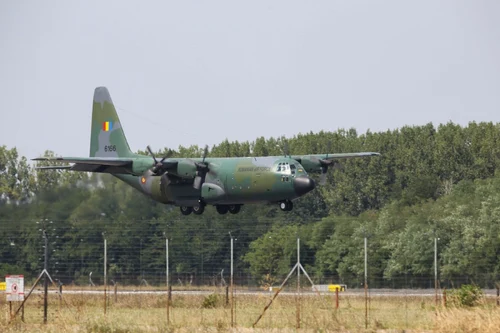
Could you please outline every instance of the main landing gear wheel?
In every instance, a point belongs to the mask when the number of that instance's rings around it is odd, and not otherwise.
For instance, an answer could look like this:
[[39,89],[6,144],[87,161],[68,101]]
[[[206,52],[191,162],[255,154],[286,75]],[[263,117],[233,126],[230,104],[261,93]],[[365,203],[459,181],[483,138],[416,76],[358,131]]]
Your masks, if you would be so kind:
[[181,205],[180,210],[183,215],[188,215],[192,213],[193,212],[193,208],[191,207],[186,206],[182,206]]
[[279,206],[282,211],[291,211],[293,208],[293,202],[288,200],[280,202]]
[[229,209],[230,208],[226,205],[216,205],[216,209],[218,213],[223,215],[227,213]]
[[201,203],[200,204],[200,205],[192,207],[193,213],[197,215],[199,215],[203,214],[203,213],[205,209],[205,205]]
[[235,214],[239,213],[240,209],[241,209],[241,205],[230,205],[229,204],[228,209],[231,214]]

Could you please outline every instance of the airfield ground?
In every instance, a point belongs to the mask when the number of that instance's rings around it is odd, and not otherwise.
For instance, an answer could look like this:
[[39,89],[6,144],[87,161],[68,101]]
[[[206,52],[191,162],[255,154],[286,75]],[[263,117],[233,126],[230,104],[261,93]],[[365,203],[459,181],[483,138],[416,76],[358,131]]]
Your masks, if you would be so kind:
[[[65,291],[62,302],[54,292],[50,294],[49,301],[48,324],[43,326],[42,298],[40,294],[33,294],[26,304],[24,323],[19,317],[9,324],[8,319],[8,306],[3,298],[1,305],[4,314],[0,319],[0,332],[222,332],[231,331],[231,308],[226,303],[225,294],[222,289],[212,290],[207,289],[199,293],[190,291],[174,292],[170,310],[170,324],[167,323],[167,295],[155,292],[135,292],[131,289],[117,294],[116,301],[112,292],[108,300],[109,304],[106,315],[103,310],[104,302],[103,295],[79,290]],[[368,329],[365,329],[365,301],[362,293],[344,293],[340,295],[340,308],[335,310],[335,300],[332,294],[318,296],[312,293],[303,294],[300,301],[301,332],[498,332],[500,325],[500,309],[494,297],[486,297],[479,306],[472,308],[463,308],[436,306],[432,292],[414,293],[378,293],[371,291],[369,304]],[[272,294],[267,292],[254,293],[238,292],[236,296],[235,321],[235,332],[292,332],[296,330],[296,298],[292,292],[279,295],[254,329],[252,326],[268,303]]]

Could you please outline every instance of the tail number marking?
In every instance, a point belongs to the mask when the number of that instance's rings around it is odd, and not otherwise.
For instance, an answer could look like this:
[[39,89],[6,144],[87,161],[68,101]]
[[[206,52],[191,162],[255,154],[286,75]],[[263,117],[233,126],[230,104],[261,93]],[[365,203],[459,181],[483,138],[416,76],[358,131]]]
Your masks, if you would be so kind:
[[112,152],[116,151],[116,145],[105,145],[104,147],[104,151],[107,152]]

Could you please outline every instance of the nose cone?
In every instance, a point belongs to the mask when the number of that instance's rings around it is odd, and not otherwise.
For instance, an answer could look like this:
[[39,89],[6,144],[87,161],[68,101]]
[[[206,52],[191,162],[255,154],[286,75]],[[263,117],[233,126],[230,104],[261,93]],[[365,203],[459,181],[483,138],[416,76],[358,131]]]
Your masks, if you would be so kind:
[[314,189],[315,187],[315,181],[307,176],[299,176],[295,178],[294,183],[294,189],[297,195],[301,196]]

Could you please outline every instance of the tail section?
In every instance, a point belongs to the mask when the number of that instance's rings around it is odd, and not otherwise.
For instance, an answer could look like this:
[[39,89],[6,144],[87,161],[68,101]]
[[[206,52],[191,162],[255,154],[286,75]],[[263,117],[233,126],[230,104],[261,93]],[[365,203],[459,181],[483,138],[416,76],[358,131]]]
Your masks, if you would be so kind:
[[118,116],[108,91],[106,87],[97,87],[94,92],[92,118],[91,130],[90,157],[131,157],[135,154],[131,152]]

